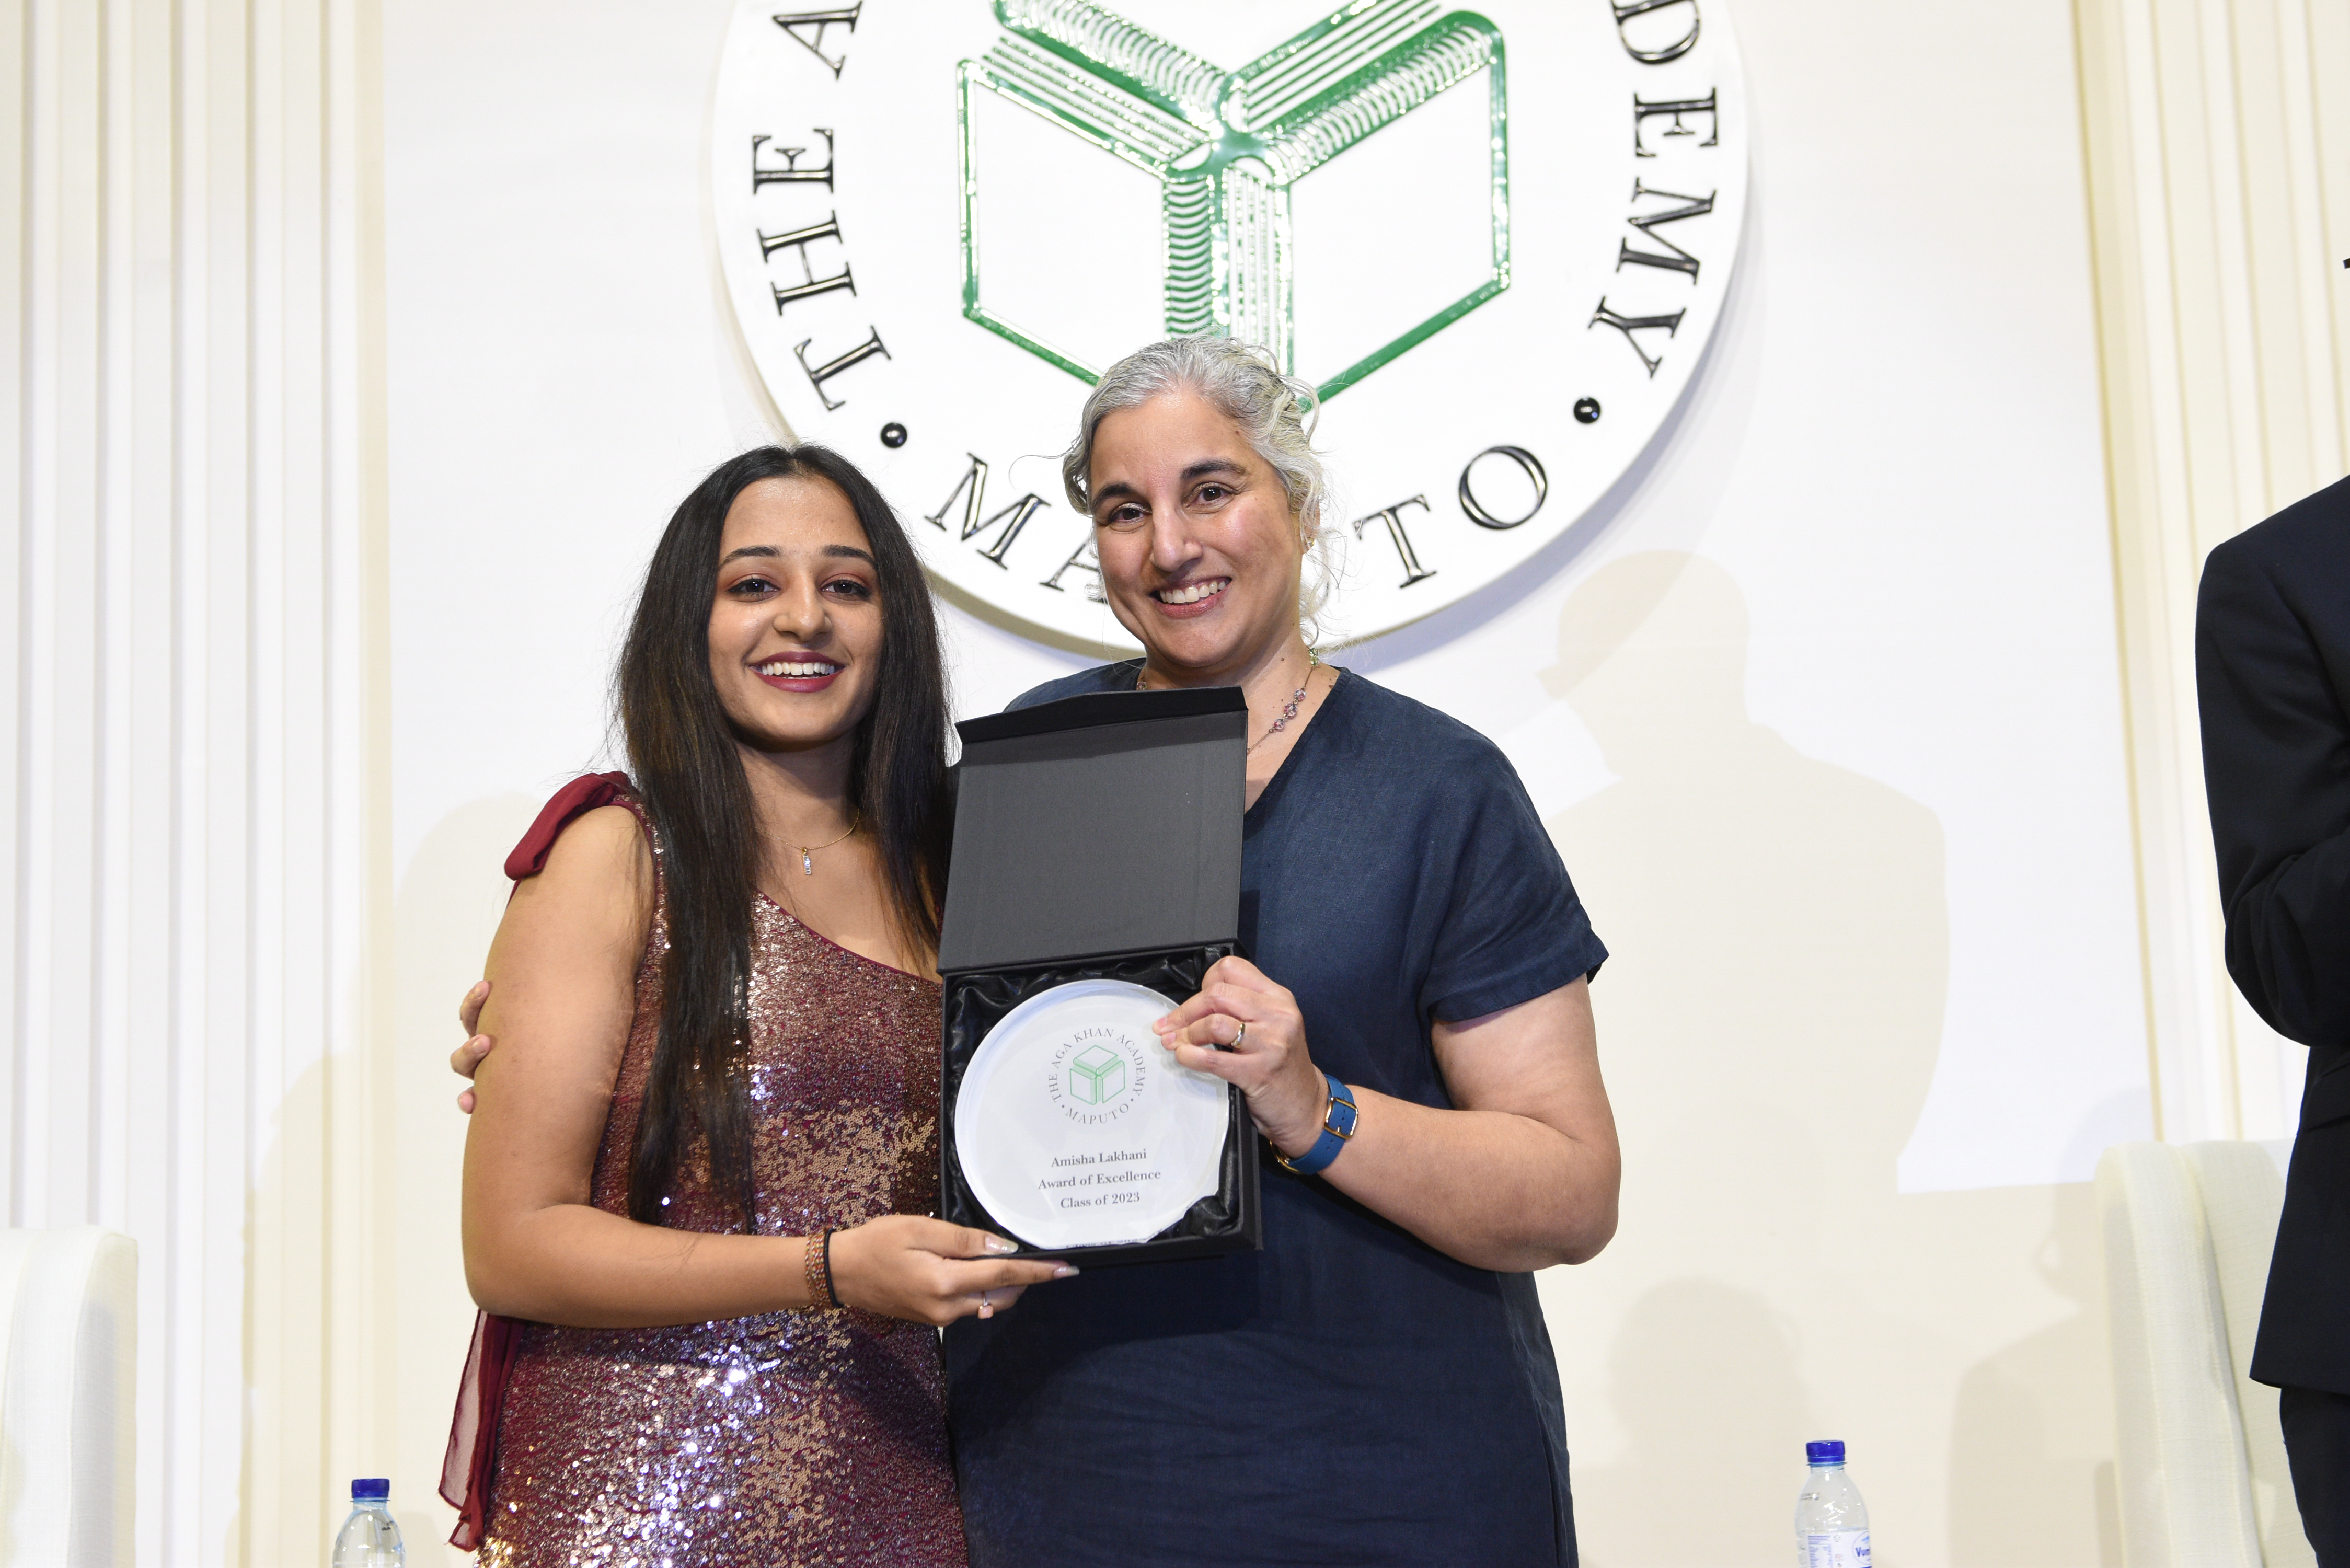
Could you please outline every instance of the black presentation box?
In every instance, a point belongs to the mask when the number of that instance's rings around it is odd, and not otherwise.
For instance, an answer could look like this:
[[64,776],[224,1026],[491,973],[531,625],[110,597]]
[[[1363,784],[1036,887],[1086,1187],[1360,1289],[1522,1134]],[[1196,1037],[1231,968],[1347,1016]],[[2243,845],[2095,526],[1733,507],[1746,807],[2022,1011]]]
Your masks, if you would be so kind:
[[[1238,688],[1089,694],[962,722],[954,836],[938,961],[942,981],[941,1217],[1011,1236],[969,1192],[957,1157],[952,1112],[965,1069],[989,1031],[1024,999],[1074,980],[1118,980],[1146,986],[1180,1002],[1196,992],[1208,968],[1236,950],[1245,788],[1247,706]],[[1253,1124],[1239,1089],[1227,1087],[1228,1126],[1218,1192],[1196,1202],[1180,1220],[1148,1241],[1050,1251],[1023,1245],[1021,1254],[1106,1265],[1205,1256],[1261,1246],[1259,1176]]]

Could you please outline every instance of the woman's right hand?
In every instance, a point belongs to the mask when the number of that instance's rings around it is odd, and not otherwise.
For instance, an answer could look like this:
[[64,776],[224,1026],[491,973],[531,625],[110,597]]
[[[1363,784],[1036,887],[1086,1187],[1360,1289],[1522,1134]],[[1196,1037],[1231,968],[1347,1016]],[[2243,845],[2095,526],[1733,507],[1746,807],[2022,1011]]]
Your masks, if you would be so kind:
[[829,1246],[833,1289],[846,1306],[940,1327],[969,1314],[990,1315],[1011,1305],[1027,1286],[1077,1274],[1077,1269],[1062,1263],[1011,1259],[1016,1244],[984,1231],[914,1215],[889,1215],[834,1232]]

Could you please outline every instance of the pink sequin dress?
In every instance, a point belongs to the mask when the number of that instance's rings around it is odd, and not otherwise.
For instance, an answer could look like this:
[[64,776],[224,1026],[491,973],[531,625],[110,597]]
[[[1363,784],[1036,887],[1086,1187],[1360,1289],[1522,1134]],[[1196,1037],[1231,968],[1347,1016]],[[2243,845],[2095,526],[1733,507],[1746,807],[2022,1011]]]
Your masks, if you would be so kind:
[[[918,1325],[827,1310],[629,1331],[523,1324],[503,1390],[481,1563],[517,1565],[962,1565],[967,1558],[943,1422],[943,1379],[935,1333]],[[892,1213],[936,1210],[940,992],[936,984],[847,952],[763,898],[754,912],[747,1093],[754,1124],[755,1227],[762,1234],[805,1235]],[[593,1203],[624,1214],[629,1152],[659,1027],[667,935],[664,878],[658,878],[651,939],[636,979],[634,1016],[594,1175]],[[690,1158],[669,1210],[671,1228],[723,1232],[736,1225],[708,1187],[705,1161]]]

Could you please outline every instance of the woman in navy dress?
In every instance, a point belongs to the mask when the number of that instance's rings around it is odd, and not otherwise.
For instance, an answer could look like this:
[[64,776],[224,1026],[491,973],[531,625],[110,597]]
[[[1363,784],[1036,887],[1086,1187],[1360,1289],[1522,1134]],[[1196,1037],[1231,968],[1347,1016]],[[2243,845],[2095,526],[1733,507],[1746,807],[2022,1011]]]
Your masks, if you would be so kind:
[[1264,1250],[1204,1261],[1089,1271],[1003,1316],[946,1330],[951,1426],[973,1564],[1575,1563],[1575,1556],[1561,1395],[1531,1271],[1596,1255],[1615,1229],[1620,1158],[1597,1061],[1586,983],[1606,956],[1520,782],[1496,746],[1446,715],[1315,659],[1304,635],[1306,566],[1321,527],[1322,472],[1308,442],[1314,396],[1254,351],[1222,339],[1181,339],[1146,348],[1108,372],[1087,402],[1063,471],[1072,502],[1093,517],[1106,593],[1147,654],[1031,691],[1020,705],[1089,691],[1239,685],[1251,709],[1240,957],[1224,960],[1160,1028],[1175,1060],[1240,1085],[1262,1136]]

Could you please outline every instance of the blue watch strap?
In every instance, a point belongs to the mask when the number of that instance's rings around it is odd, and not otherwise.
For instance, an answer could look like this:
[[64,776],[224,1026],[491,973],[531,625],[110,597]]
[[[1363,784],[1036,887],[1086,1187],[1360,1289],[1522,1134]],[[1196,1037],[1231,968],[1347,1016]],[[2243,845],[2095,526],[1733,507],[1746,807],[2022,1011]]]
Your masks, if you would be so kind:
[[1329,1100],[1321,1134],[1308,1150],[1293,1159],[1275,1151],[1275,1158],[1284,1168],[1300,1175],[1316,1175],[1332,1164],[1357,1129],[1357,1109],[1346,1085],[1326,1072]]

